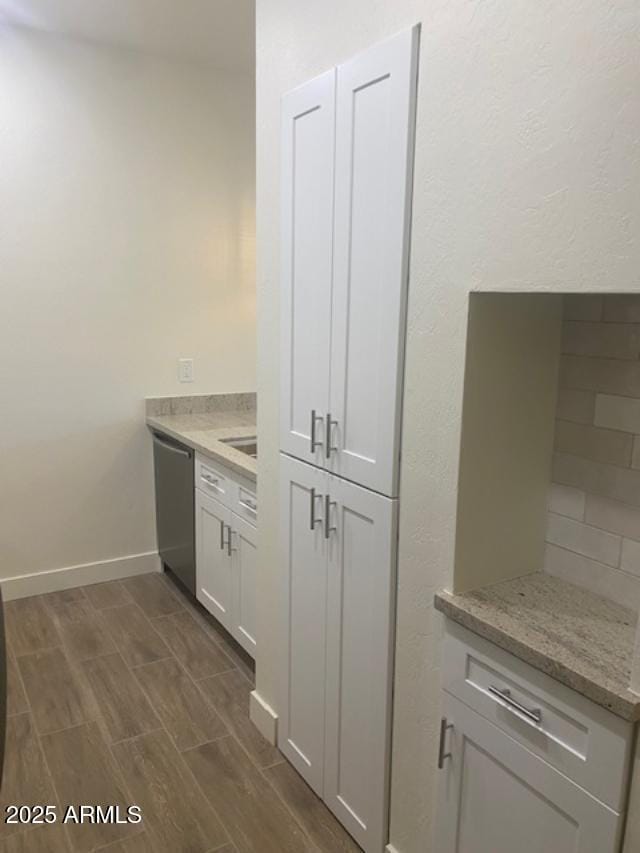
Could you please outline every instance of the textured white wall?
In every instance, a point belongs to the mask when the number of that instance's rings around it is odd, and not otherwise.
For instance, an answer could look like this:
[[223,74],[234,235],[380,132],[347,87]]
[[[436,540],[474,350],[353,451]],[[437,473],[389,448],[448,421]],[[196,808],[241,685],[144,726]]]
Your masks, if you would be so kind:
[[439,719],[439,641],[442,625],[432,609],[433,592],[451,583],[468,291],[473,290],[640,290],[640,146],[640,108],[637,79],[640,19],[636,0],[599,0],[470,2],[466,0],[323,0],[257,0],[257,235],[259,428],[261,447],[259,489],[261,502],[258,691],[278,709],[278,657],[283,644],[278,619],[280,574],[277,495],[279,315],[278,203],[280,94],[394,32],[421,20],[422,29],[403,439],[391,838],[399,853],[429,851],[434,812],[436,738]]
[[[131,52],[0,28],[0,578],[130,555],[155,550],[152,458],[142,399],[153,394],[255,390],[255,284],[254,83],[250,77],[232,77]],[[194,356],[196,383],[177,384],[177,357]]]

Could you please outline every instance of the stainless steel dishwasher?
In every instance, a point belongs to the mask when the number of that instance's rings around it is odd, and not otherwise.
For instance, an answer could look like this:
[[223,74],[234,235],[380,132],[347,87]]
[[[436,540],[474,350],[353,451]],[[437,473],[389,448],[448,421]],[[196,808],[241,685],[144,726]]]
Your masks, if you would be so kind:
[[195,560],[194,456],[194,451],[184,446],[163,434],[153,432],[157,532],[159,554],[165,568],[169,568],[188,590],[195,595],[196,589]]
[[1,585],[0,587],[0,790],[2,786],[4,766],[6,735],[7,709],[7,670],[6,647],[4,621],[4,611]]

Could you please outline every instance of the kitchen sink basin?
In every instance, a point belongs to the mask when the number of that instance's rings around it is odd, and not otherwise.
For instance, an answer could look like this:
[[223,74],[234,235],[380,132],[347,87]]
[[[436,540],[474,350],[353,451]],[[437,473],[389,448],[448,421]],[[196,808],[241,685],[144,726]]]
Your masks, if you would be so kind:
[[254,458],[257,458],[257,436],[249,436],[249,437],[221,439],[222,442]]

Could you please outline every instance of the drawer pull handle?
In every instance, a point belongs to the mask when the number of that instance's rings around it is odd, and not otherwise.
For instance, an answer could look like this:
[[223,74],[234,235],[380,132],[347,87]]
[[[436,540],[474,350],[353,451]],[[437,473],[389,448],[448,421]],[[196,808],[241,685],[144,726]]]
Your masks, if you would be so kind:
[[210,485],[215,486],[219,483],[219,479],[212,476],[208,474],[202,474],[201,479]]
[[500,689],[494,686],[488,686],[489,693],[504,703],[504,707],[508,710],[514,711],[523,716],[529,721],[533,722],[536,726],[542,724],[542,712],[540,708],[528,709],[516,700],[512,698],[510,690],[506,688]]
[[444,766],[444,761],[452,756],[451,752],[445,752],[445,748],[446,734],[448,730],[453,728],[453,724],[447,721],[446,717],[441,718],[440,731],[440,735],[438,757],[438,769],[441,770]]
[[240,506],[254,514],[257,514],[257,505],[252,502],[248,500],[244,501],[239,499],[239,504]]

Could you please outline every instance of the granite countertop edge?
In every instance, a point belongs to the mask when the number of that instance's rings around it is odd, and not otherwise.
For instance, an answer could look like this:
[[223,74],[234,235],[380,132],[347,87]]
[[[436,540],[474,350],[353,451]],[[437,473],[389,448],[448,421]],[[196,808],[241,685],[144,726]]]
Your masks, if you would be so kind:
[[[257,464],[256,460],[220,440],[224,438],[253,436],[256,432],[255,425],[240,424],[236,426],[214,427],[207,429],[184,429],[171,425],[171,419],[175,415],[147,415],[146,424],[151,429],[164,434],[178,441],[206,457],[255,483],[257,482]],[[202,440],[206,435],[207,441]]]
[[558,658],[543,651],[512,633],[491,623],[488,617],[481,617],[464,606],[463,597],[446,591],[441,591],[434,596],[435,608],[449,618],[476,634],[492,642],[499,647],[580,694],[619,717],[629,722],[640,722],[640,697],[628,690],[615,691],[573,668]]

